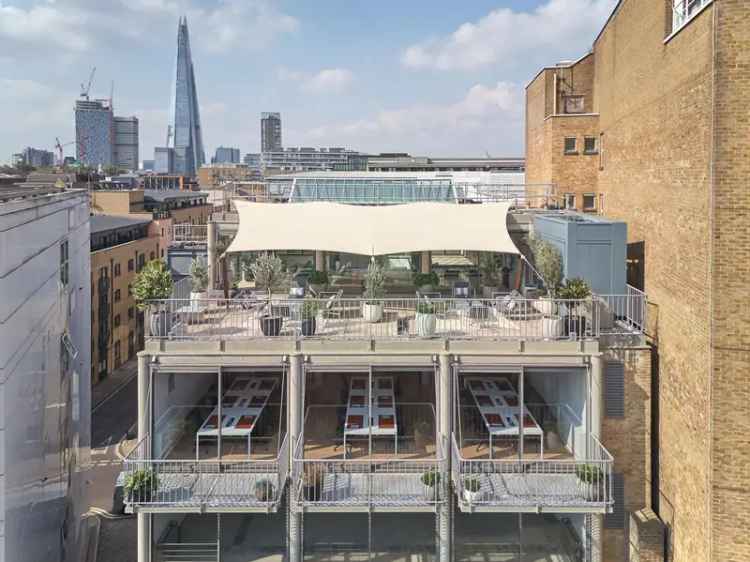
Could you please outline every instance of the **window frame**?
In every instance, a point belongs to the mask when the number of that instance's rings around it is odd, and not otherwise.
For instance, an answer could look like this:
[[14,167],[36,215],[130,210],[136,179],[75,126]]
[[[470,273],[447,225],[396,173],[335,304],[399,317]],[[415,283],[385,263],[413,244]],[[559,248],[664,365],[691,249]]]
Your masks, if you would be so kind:
[[565,210],[576,210],[576,194],[571,192],[567,192],[563,194],[564,200],[564,206]]
[[671,31],[666,40],[667,41],[685,27],[708,6],[713,3],[713,0],[671,0],[671,10],[672,14]]
[[[583,211],[597,211],[597,198],[596,193],[592,192],[587,192],[582,194],[582,205]],[[586,205],[586,197],[591,197],[594,205],[588,206]]]
[[[573,136],[566,136],[564,138],[563,153],[566,155],[578,155],[577,146],[577,137]],[[573,140],[573,145],[572,149],[568,150],[568,141]]]
[[[598,154],[599,150],[598,145],[598,138],[595,136],[584,136],[583,154],[588,155],[594,155]],[[593,149],[588,149],[587,144],[588,140],[593,142]]]

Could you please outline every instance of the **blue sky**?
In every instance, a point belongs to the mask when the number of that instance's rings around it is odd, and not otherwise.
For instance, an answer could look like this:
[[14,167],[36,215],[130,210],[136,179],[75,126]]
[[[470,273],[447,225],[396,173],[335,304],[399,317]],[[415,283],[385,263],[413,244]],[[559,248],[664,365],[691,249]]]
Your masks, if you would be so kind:
[[344,146],[365,151],[407,151],[413,154],[452,155],[523,155],[523,87],[541,66],[585,54],[616,0],[451,0],[381,0],[374,2],[323,0],[0,0],[0,163],[27,144],[50,150],[57,135],[64,143],[74,137],[72,106],[93,65],[97,67],[92,94],[107,98],[113,81],[116,114],[139,116],[141,128],[141,158],[150,158],[155,145],[164,143],[175,51],[177,16],[188,16],[207,156],[219,145],[239,146],[243,152],[259,150],[259,112],[281,111],[285,146]]

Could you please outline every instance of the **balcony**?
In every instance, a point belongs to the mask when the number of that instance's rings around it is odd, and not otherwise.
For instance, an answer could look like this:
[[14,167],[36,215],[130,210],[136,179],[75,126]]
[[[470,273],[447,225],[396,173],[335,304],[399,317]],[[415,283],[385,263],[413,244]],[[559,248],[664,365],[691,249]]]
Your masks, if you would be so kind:
[[[335,339],[386,340],[433,339],[468,340],[546,340],[577,341],[609,336],[636,336],[644,333],[646,296],[641,292],[630,287],[626,295],[598,295],[583,301],[536,299],[501,295],[491,299],[469,298],[390,298],[366,301],[362,298],[346,298],[337,293],[327,298],[307,298],[303,309],[303,300],[275,297],[268,301],[262,297],[223,299],[169,299],[151,302],[167,319],[157,324],[150,337],[157,340],[232,340],[273,338],[292,340]],[[380,311],[377,322],[367,309],[372,302]],[[269,315],[279,319],[271,323],[262,319]]]
[[186,513],[223,512],[276,512],[281,501],[288,474],[288,443],[286,437],[280,447],[277,456],[268,460],[210,460],[152,459],[150,454],[151,440],[149,436],[141,440],[124,460],[124,473],[126,480],[134,478],[143,484],[125,494],[126,509],[130,512],[182,512]]
[[[452,480],[460,509],[465,512],[486,511],[495,512],[608,513],[613,509],[612,481],[613,458],[597,439],[588,433],[567,404],[533,404],[529,403],[524,405],[532,420],[527,425],[528,436],[501,436],[488,441],[483,421],[475,411],[464,407],[458,432],[452,435]],[[561,441],[554,445],[550,444],[550,427]]]

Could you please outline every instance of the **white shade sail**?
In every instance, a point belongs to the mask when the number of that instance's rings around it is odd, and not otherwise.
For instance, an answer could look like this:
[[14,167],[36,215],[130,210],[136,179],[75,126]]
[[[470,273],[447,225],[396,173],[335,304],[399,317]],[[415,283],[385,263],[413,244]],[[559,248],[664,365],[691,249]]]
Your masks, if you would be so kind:
[[324,202],[290,203],[260,203],[236,200],[235,204],[239,215],[238,232],[226,253],[260,251],[297,250],[338,252],[365,255],[383,255],[413,252],[448,250],[456,251],[465,250],[520,254],[508,233],[506,220],[510,203],[458,204],[424,202],[383,206],[363,206]]

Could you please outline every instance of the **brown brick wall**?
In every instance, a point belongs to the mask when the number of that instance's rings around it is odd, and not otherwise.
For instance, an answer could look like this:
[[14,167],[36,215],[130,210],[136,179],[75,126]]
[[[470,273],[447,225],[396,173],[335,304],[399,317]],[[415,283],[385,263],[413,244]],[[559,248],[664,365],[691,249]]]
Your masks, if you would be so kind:
[[750,4],[745,0],[721,0],[714,6],[715,30],[714,165],[712,242],[713,268],[711,272],[713,325],[712,364],[713,385],[711,407],[712,440],[711,491],[711,552],[713,561],[737,562],[750,560],[750,412],[750,190],[750,72]]
[[547,70],[540,73],[528,86],[526,90],[526,182],[530,184],[551,182],[551,173],[550,166],[551,152],[545,150],[545,118],[548,114],[545,105],[547,100],[546,91],[546,82]]

